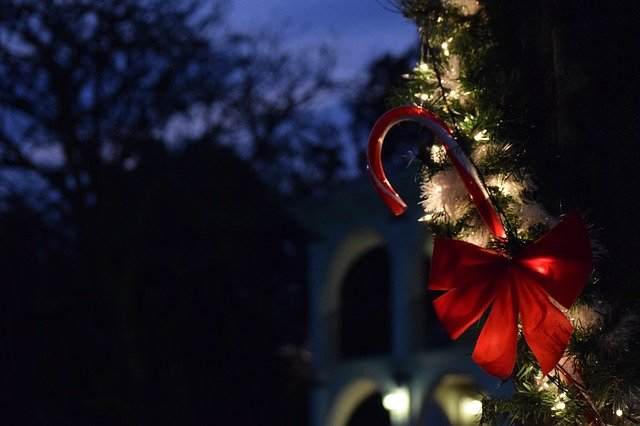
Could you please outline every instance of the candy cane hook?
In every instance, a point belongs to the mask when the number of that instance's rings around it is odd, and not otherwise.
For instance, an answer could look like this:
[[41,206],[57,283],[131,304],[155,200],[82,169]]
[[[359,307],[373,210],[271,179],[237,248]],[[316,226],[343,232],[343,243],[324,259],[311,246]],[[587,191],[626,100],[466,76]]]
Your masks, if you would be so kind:
[[437,115],[426,109],[416,106],[401,106],[386,112],[375,124],[369,137],[367,152],[368,171],[373,181],[375,189],[392,212],[396,215],[402,214],[406,210],[407,205],[391,186],[383,170],[381,159],[382,146],[387,133],[394,125],[403,121],[415,121],[429,128],[444,145],[448,156],[459,174],[479,214],[490,232],[497,237],[503,239],[507,237],[504,227],[484,185],[482,184],[476,169],[462,151],[448,126]]

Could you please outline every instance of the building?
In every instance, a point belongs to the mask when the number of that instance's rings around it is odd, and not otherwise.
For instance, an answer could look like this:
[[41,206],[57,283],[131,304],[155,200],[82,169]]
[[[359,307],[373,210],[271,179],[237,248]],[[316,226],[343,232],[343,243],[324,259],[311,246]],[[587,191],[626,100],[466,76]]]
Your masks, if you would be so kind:
[[481,409],[478,391],[505,392],[499,380],[484,374],[470,359],[474,336],[464,336],[452,343],[440,326],[431,307],[432,295],[426,288],[432,243],[430,234],[425,224],[417,221],[422,211],[418,205],[418,185],[409,171],[391,180],[410,207],[403,216],[393,217],[376,195],[368,181],[363,180],[346,186],[318,203],[310,204],[302,209],[304,220],[316,238],[310,249],[309,287],[310,319],[310,346],[313,357],[313,388],[311,394],[311,426],[395,425],[460,425],[473,424]]

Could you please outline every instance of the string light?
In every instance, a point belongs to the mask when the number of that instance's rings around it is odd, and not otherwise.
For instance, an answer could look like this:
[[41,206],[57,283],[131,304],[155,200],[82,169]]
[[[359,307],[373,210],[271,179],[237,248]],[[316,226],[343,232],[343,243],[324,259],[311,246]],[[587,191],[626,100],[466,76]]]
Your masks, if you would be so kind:
[[566,402],[568,399],[566,393],[562,392],[556,397],[556,401],[554,405],[551,409],[554,411],[564,411],[566,407]]
[[622,417],[623,415],[623,413],[622,409],[617,409],[615,413],[618,417]]
[[435,216],[432,214],[427,214],[418,219],[418,221],[423,222],[428,222]]
[[488,185],[495,187],[503,194],[516,198],[520,198],[522,193],[525,188],[523,184],[509,176],[501,175],[496,175],[490,177],[487,181]]
[[440,164],[446,161],[447,157],[447,155],[445,147],[441,145],[437,144],[436,145],[432,145],[430,149],[430,156],[432,161],[437,164]]
[[442,49],[445,56],[449,56],[450,54],[448,47],[448,42],[443,42],[441,45]]
[[479,141],[486,140],[490,139],[488,137],[488,133],[486,130],[482,130],[478,132],[473,136],[474,140]]
[[441,44],[441,47],[445,56],[449,56],[450,54],[449,48],[449,44],[453,39],[454,38],[449,38],[449,39]]
[[538,371],[534,377],[538,385],[538,390],[542,391],[545,390],[550,390],[551,386],[549,382],[549,377],[543,374],[541,370],[538,370]]

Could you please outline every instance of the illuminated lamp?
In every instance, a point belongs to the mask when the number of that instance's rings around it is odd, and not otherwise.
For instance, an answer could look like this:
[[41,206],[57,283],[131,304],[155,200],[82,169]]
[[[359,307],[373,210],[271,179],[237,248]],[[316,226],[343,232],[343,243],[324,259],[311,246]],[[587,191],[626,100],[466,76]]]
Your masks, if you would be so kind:
[[382,403],[384,408],[389,411],[392,420],[397,421],[403,421],[407,419],[409,415],[410,399],[409,391],[407,387],[397,387],[383,396]]

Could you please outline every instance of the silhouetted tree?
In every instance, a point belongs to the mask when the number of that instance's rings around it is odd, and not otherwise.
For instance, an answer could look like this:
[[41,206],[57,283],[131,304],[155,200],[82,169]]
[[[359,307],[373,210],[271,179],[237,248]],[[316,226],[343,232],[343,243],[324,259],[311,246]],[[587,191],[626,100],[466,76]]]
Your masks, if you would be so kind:
[[226,110],[225,123],[231,123],[222,139],[229,145],[242,141],[241,155],[245,158],[252,158],[255,167],[264,178],[288,197],[309,195],[340,182],[343,164],[342,151],[343,137],[334,117],[321,115],[326,111],[322,106],[338,103],[334,99],[340,86],[332,75],[334,60],[330,51],[325,45],[294,54],[284,51],[283,35],[262,31],[256,35],[235,37],[234,41],[237,45],[236,67],[233,75],[233,86],[228,96],[230,101]]
[[201,424],[232,413],[240,424],[299,422],[304,410],[290,408],[299,384],[277,352],[279,343],[302,341],[304,333],[301,244],[306,235],[283,213],[278,194],[300,194],[332,180],[340,164],[336,127],[326,120],[318,121],[311,108],[334,86],[323,52],[316,60],[290,56],[264,36],[231,36],[221,31],[222,10],[214,3],[149,0],[61,1],[16,0],[3,3],[0,20],[0,276],[3,280],[2,338],[12,349],[4,353],[9,374],[3,385],[6,422],[25,424]]

